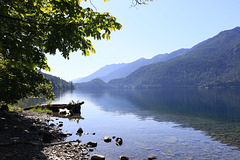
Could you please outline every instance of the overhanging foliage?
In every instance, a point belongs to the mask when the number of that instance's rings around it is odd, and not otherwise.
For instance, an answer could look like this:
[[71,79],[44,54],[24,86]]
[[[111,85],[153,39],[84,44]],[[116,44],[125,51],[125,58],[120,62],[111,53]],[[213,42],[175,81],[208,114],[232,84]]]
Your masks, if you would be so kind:
[[37,97],[42,94],[49,98],[53,97],[51,85],[38,70],[41,69],[50,71],[50,68],[47,63],[46,53],[53,55],[55,55],[58,49],[64,58],[68,59],[70,52],[81,50],[83,55],[88,56],[91,52],[96,53],[89,38],[100,40],[103,39],[110,39],[110,35],[112,31],[121,29],[121,24],[116,21],[116,18],[107,13],[102,13],[96,12],[89,8],[81,8],[81,0],[0,0],[0,88],[0,103],[12,103],[22,98],[25,98],[31,96]]

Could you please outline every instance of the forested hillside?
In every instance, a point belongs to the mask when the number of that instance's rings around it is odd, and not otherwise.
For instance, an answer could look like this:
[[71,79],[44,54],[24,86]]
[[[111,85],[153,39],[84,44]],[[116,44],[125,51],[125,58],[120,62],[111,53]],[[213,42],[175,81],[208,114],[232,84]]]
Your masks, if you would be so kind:
[[146,66],[139,69],[127,77],[125,78],[110,81],[109,85],[116,87],[140,88],[173,87],[240,87],[240,28],[238,27],[231,30],[221,32],[216,36],[205,41],[193,47],[185,56],[181,56],[162,63],[158,63]]
[[45,77],[47,80],[51,81],[53,88],[53,90],[65,90],[74,89],[73,83],[72,82],[68,82],[58,77],[54,76],[44,73],[42,73]]
[[88,82],[79,83],[75,83],[74,85],[76,89],[105,89],[110,87],[109,85],[100,79],[93,79],[92,81]]

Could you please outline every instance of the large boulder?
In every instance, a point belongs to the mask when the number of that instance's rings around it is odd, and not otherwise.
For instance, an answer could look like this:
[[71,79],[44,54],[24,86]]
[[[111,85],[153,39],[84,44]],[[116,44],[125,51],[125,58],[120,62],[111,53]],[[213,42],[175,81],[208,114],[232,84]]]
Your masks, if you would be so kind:
[[88,147],[97,147],[97,142],[89,142],[87,143]]
[[129,160],[129,158],[125,156],[120,156],[119,160]]
[[117,137],[115,141],[115,142],[117,146],[121,146],[123,143],[123,142],[122,138]]
[[78,129],[76,134],[78,135],[82,135],[83,134],[83,130],[80,126],[79,129]]

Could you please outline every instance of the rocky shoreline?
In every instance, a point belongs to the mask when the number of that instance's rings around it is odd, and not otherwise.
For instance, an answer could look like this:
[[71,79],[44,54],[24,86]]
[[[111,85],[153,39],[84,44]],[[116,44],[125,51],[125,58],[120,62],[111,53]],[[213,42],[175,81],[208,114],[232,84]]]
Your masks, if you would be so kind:
[[[62,123],[59,120],[58,123],[55,122],[57,119],[45,113],[40,114],[36,112],[25,111],[19,112],[14,112],[10,111],[8,112],[0,112],[0,154],[1,160],[55,160],[96,160],[105,160],[105,156],[95,154],[90,156],[90,153],[97,149],[97,142],[89,142],[86,144],[82,144],[80,140],[69,141],[65,141],[66,137],[72,135],[67,133],[63,133],[61,130]],[[106,136],[101,139],[106,143],[109,143],[114,139],[117,146],[121,146],[123,142],[122,138],[116,137],[110,137]],[[119,159],[122,160],[128,160],[129,158],[124,156],[120,156]],[[84,134],[82,129],[78,128],[77,134]],[[148,157],[148,160],[156,159],[156,157]]]
[[39,114],[35,112],[24,111],[22,112],[9,112],[0,115],[0,156],[2,160],[11,160],[28,159],[39,160],[45,159],[62,160],[69,159],[73,160],[86,159],[90,159],[89,153],[89,149],[87,144],[81,144],[79,140],[68,142],[64,140],[67,135],[62,132],[60,128],[53,125],[52,120],[50,115],[44,114]]

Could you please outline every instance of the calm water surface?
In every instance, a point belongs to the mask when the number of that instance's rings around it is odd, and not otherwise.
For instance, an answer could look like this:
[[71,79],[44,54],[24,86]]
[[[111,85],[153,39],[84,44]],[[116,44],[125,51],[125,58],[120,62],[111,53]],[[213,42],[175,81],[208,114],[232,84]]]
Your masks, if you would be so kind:
[[[56,121],[63,121],[63,131],[74,134],[68,140],[81,139],[83,144],[92,141],[98,142],[98,146],[92,154],[102,154],[108,159],[117,159],[122,155],[128,156],[131,159],[147,159],[148,156],[155,156],[159,159],[240,159],[240,89],[165,89],[163,90],[119,90],[87,91],[75,90],[61,95],[52,103],[67,103],[72,100],[76,101],[78,100],[86,102],[82,107],[82,112],[81,116],[85,119],[72,118],[74,119],[61,118]],[[123,146],[116,146],[114,142],[109,143],[105,143],[101,140],[103,136],[114,136],[123,138]],[[75,134],[80,126],[88,135],[79,136]]]

